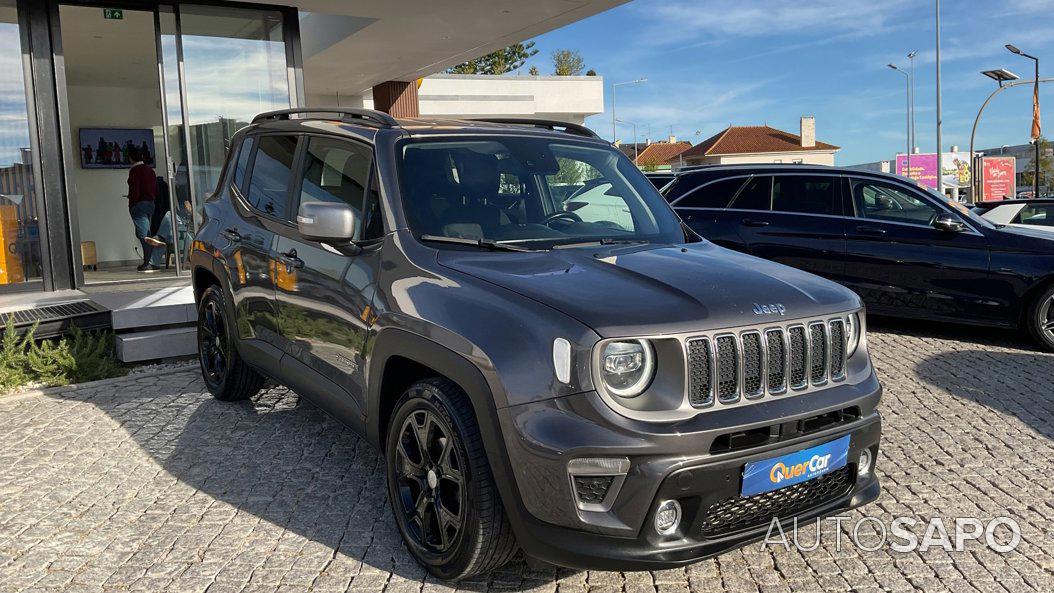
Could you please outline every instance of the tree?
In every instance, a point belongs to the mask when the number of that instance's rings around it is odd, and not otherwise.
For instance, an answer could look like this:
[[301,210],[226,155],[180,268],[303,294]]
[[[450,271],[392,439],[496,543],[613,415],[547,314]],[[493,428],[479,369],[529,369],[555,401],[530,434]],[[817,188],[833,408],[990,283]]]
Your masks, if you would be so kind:
[[538,50],[534,49],[535,42],[531,42],[514,44],[476,59],[458,65],[448,69],[447,73],[464,74],[502,75],[521,68],[527,60],[537,54]]
[[[1051,142],[1041,136],[1038,140],[1040,144],[1040,186],[1050,188],[1054,180],[1054,159],[1051,154]],[[1026,169],[1022,173],[1022,182],[1024,186],[1017,189],[1021,190],[1031,190],[1034,186],[1034,181],[1036,168],[1034,155],[1030,160],[1029,164]],[[1034,151],[1034,147],[1030,150]]]
[[537,67],[532,65],[529,70],[529,74],[532,76],[537,76],[539,75],[539,71]]
[[560,76],[577,76],[581,74],[585,67],[583,59],[577,50],[565,50],[557,50],[552,53],[552,59],[554,66],[554,74]]
[[585,74],[587,76],[593,76],[593,77],[597,76],[597,72],[593,69],[589,69]]

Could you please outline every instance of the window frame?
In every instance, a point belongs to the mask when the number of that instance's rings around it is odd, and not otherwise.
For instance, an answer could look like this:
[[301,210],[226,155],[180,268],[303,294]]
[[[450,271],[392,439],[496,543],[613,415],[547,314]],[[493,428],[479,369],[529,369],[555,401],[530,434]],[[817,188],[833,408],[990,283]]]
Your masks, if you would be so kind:
[[[770,212],[774,214],[808,216],[833,217],[846,217],[844,190],[842,179],[847,177],[841,173],[811,172],[790,172],[786,173],[776,172],[771,174],[772,180],[772,185],[770,189]],[[834,195],[832,201],[832,213],[801,212],[776,210],[774,194],[776,180],[780,177],[823,177],[832,179]]]
[[[251,189],[253,177],[255,173],[255,166],[262,138],[268,136],[282,136],[296,138],[297,143],[292,163],[290,168],[292,180],[296,180],[295,174],[299,169],[301,158],[301,153],[305,144],[303,140],[303,134],[295,132],[274,132],[268,131],[245,135],[242,141],[251,136],[255,138],[246,171],[245,178],[247,182],[247,191]],[[248,195],[230,182],[229,187],[234,190],[245,208],[257,216],[291,227],[296,228],[295,215],[290,219],[265,212],[254,206],[251,202]],[[295,184],[291,182],[287,185],[285,198],[287,213],[291,212],[292,191]]]
[[387,225],[385,221],[383,200],[380,194],[380,187],[377,158],[377,151],[375,145],[358,139],[339,135],[320,133],[300,133],[293,182],[290,189],[290,202],[291,226],[297,229],[297,234],[302,240],[306,240],[299,233],[299,229],[296,221],[301,203],[303,182],[306,172],[307,150],[312,138],[320,138],[333,141],[350,143],[364,147],[371,154],[363,196],[363,209],[358,212],[360,218],[359,233],[365,234],[369,222],[365,217],[367,202],[372,199],[373,188],[375,183],[377,190],[375,198],[378,206],[378,211],[382,224],[382,234],[378,237],[352,239],[356,243],[367,243],[378,240],[387,234]]

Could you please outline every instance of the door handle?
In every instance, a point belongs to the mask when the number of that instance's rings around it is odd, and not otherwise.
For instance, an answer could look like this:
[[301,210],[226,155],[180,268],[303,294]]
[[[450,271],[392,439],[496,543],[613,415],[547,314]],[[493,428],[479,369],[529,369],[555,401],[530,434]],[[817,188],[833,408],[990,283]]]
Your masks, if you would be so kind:
[[885,229],[872,226],[862,225],[856,227],[856,231],[862,234],[878,236],[886,235],[887,231]]
[[742,220],[742,225],[750,227],[765,227],[770,225],[769,221],[760,220],[756,219],[747,218]]
[[279,254],[280,258],[289,266],[293,268],[299,269],[304,266],[304,261],[299,258],[295,249],[289,249],[291,250]]
[[224,237],[233,242],[240,242],[242,238],[239,232],[233,227],[225,229],[219,233]]

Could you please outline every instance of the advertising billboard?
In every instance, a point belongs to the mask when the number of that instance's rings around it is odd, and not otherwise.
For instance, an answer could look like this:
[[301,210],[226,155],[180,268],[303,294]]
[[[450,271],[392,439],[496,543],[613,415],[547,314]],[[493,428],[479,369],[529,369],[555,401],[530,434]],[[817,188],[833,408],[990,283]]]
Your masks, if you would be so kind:
[[982,161],[982,199],[986,201],[1012,198],[1016,197],[1016,161],[1014,157],[985,157]]
[[[937,189],[937,158],[936,153],[911,154],[911,170],[907,172],[907,155],[898,154],[896,160],[896,173],[911,179],[921,186]],[[941,169],[945,188],[955,187],[962,188],[969,188],[971,180],[970,162],[966,153],[958,152],[941,154],[943,165]]]

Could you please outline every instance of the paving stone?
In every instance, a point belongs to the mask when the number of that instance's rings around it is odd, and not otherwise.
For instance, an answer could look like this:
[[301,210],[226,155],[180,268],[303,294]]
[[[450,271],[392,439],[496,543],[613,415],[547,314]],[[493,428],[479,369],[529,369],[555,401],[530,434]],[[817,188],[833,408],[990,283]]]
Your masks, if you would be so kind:
[[[983,592],[1054,591],[1054,501],[1047,478],[1054,472],[1054,356],[1034,351],[1026,342],[984,330],[951,330],[877,325],[868,338],[883,386],[884,437],[877,471],[885,491],[877,503],[847,515],[839,530],[832,522],[820,523],[820,544],[812,551],[755,545],[680,569],[639,573],[573,571],[519,558],[499,571],[452,586],[430,577],[407,553],[389,516],[381,459],[363,440],[286,388],[272,387],[249,402],[226,404],[208,397],[196,372],[180,372],[167,377],[135,378],[42,396],[0,400],[0,592],[63,590],[68,592],[199,591],[208,593],[382,591],[390,593],[441,593],[457,591],[528,591],[542,593],[678,593],[690,591],[784,593],[826,591],[895,592],[922,591]],[[912,532],[922,542],[931,518],[941,518],[953,530],[955,517],[1012,517],[1020,527],[1021,542],[1013,552],[998,553],[979,541],[965,541],[962,552],[935,546],[905,553],[886,546],[864,552],[850,542],[853,522],[868,516],[885,524],[902,515],[917,520]],[[860,531],[862,541],[872,545],[882,533],[868,523]],[[799,543],[811,546],[817,535],[814,524],[799,530]]]

